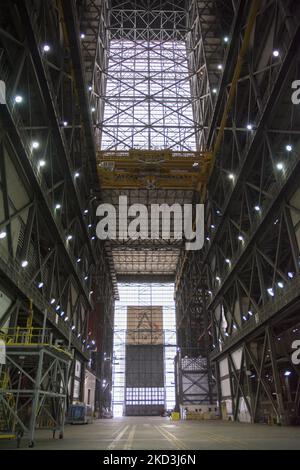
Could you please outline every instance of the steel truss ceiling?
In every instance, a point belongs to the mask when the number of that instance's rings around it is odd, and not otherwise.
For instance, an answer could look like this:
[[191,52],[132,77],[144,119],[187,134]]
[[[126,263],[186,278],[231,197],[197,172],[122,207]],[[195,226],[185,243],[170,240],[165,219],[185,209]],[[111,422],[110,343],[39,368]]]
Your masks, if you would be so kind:
[[[183,158],[191,151],[203,148],[203,129],[208,120],[208,115],[199,115],[197,109],[201,100],[209,100],[212,107],[217,98],[210,90],[208,75],[209,68],[215,75],[215,81],[220,79],[220,72],[212,64],[206,64],[204,53],[198,58],[197,48],[200,38],[197,8],[188,2],[111,2],[87,2],[81,17],[82,29],[86,35],[83,44],[87,76],[90,81],[90,104],[93,110],[97,144],[103,153],[98,157],[101,167],[98,171],[103,189],[102,200],[110,202],[119,187],[123,194],[130,194],[132,203],[139,202],[148,206],[159,199],[163,202],[168,202],[159,196],[162,189],[168,190],[167,200],[172,199],[181,204],[192,201],[194,196],[189,189],[196,189],[202,176],[197,177],[197,168],[193,171],[193,165],[197,160],[196,154],[189,170],[184,165],[171,175],[169,170],[166,178],[153,176],[148,166],[146,173],[137,161],[136,168],[127,172],[119,157],[121,151],[125,161],[132,149],[169,149],[182,152]],[[112,256],[116,270],[123,274],[126,267],[131,274],[139,274],[146,268],[146,273],[159,274],[166,273],[166,266],[170,267],[174,276],[176,262],[169,263],[170,253],[173,249],[172,259],[178,259],[178,247],[169,247],[167,252],[163,252],[163,242],[159,257],[152,256],[148,269],[144,264],[144,256],[139,252],[135,257],[131,248],[126,254],[126,243],[116,251],[112,245]],[[213,26],[216,22],[216,5],[212,2],[202,2],[201,11],[206,23],[203,27],[207,29],[205,48],[211,47]],[[90,22],[89,7],[101,21],[97,31],[102,36],[97,40],[95,24]],[[199,77],[199,67],[203,79],[208,84],[200,89],[203,96],[199,97],[199,90],[195,88],[195,78]],[[220,37],[214,44],[214,52],[220,47],[219,56],[223,57],[225,49]],[[108,167],[108,159],[112,160],[115,168],[111,174]],[[151,248],[140,244],[134,248],[138,251]],[[91,66],[92,51],[95,56],[95,66]],[[161,166],[160,172],[163,177],[165,171]],[[132,190],[141,188],[140,194]],[[201,170],[208,166],[204,161]],[[121,250],[123,262],[119,259]],[[98,47],[93,48],[96,41]],[[194,34],[189,33],[195,29]]]

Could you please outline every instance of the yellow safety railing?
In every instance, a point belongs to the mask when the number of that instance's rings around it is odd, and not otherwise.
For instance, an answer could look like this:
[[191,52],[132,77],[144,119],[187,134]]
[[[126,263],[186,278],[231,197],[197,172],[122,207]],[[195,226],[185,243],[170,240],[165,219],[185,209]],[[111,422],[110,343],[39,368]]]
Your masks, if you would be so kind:
[[9,328],[4,332],[0,332],[0,339],[4,340],[4,341],[7,346],[20,345],[26,346],[27,345],[50,345],[50,330],[37,327],[24,327],[18,326],[14,328]]

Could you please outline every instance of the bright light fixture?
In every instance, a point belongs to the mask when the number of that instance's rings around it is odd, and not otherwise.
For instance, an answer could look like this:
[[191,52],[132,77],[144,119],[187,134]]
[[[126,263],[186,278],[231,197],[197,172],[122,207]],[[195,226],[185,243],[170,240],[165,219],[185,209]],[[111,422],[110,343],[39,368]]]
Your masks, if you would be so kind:
[[7,234],[7,232],[5,231],[1,231],[0,234],[0,239],[2,239],[6,238]]
[[19,104],[23,101],[23,97],[19,95],[16,95],[14,99],[15,102]]
[[21,264],[22,267],[24,268],[28,266],[28,261],[27,260],[23,260]]
[[280,54],[278,50],[274,50],[273,52],[273,56],[275,57],[279,57]]
[[293,148],[291,145],[287,145],[286,148],[287,151],[290,152],[294,149]]
[[49,52],[50,51],[50,47],[49,44],[44,44],[43,47],[43,51],[45,52]]
[[272,297],[276,296],[275,295],[273,288],[269,288],[267,291],[270,296]]
[[60,205],[59,203],[55,205],[55,209],[58,210],[61,208],[61,203]]
[[39,282],[38,287],[38,288],[42,288],[44,285],[44,283],[43,282]]
[[39,148],[39,142],[35,141],[33,141],[32,144],[32,148],[35,149]]
[[43,160],[39,160],[38,165],[39,163],[39,167],[44,167],[46,165],[46,161],[42,159]]

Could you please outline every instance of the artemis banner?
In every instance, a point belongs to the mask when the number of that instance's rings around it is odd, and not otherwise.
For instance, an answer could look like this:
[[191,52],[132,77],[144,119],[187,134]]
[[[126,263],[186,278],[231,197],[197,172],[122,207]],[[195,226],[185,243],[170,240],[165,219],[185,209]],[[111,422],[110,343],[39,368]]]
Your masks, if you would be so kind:
[[127,326],[126,345],[159,345],[164,343],[163,326],[163,308],[160,306],[150,307],[152,306],[127,306]]

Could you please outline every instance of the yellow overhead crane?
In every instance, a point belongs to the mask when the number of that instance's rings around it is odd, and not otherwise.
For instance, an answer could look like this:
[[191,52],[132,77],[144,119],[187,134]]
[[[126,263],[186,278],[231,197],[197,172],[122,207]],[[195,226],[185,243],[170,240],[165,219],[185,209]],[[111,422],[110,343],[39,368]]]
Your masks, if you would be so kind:
[[170,149],[154,150],[146,150],[132,149],[127,152],[123,151],[101,151],[97,152],[97,167],[102,189],[163,189],[186,190],[195,190],[200,187],[206,186],[211,169],[212,154],[209,152],[185,152],[171,151]]

